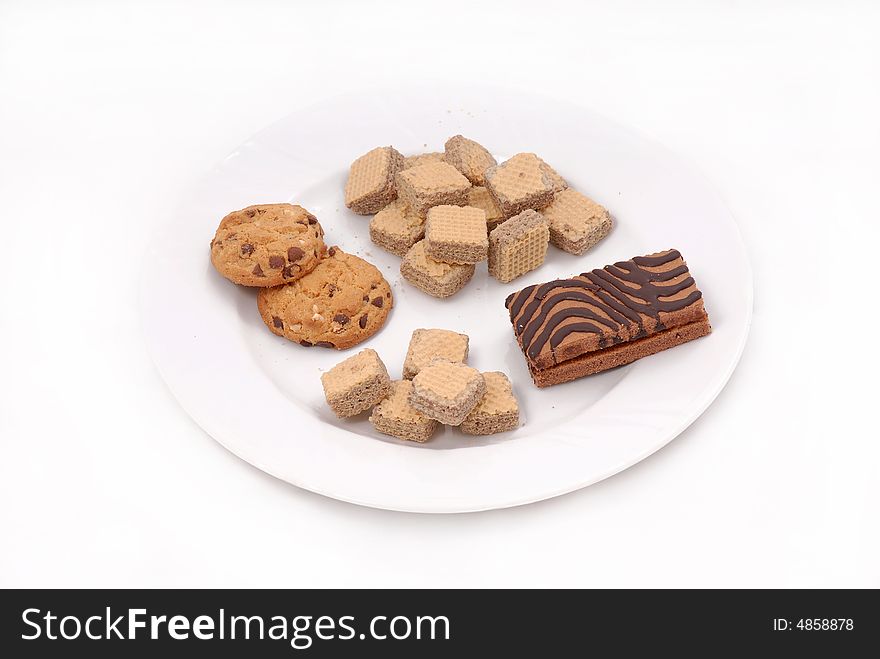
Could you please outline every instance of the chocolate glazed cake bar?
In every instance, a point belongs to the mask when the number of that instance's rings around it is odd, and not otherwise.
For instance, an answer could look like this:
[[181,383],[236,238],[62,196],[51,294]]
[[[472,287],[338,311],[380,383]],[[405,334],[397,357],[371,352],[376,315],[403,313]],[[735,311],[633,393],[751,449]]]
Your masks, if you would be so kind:
[[509,296],[506,303],[517,340],[524,353],[535,384],[540,388],[566,382],[628,363],[708,334],[711,328],[702,297],[680,253],[673,249],[659,253],[638,257],[570,278],[527,287]]

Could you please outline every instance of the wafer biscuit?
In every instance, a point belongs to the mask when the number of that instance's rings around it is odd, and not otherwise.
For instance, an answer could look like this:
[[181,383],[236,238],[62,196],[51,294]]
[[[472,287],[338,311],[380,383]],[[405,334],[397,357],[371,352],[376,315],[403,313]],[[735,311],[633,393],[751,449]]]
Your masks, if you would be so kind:
[[460,428],[464,433],[472,435],[488,435],[513,430],[519,425],[519,408],[517,400],[513,393],[512,386],[507,376],[500,372],[484,372],[483,376],[486,384],[486,393],[461,424]]
[[465,204],[467,197],[467,192],[470,187],[470,182],[455,168],[444,162],[429,162],[397,173],[397,185],[400,196],[420,217],[426,217],[427,212],[431,207],[443,204]]
[[550,241],[557,247],[572,254],[581,255],[608,235],[612,227],[612,220],[608,211],[599,204],[582,194],[570,188],[555,194],[552,203],[542,211],[549,223]]
[[436,428],[438,422],[429,418],[411,406],[409,400],[412,389],[412,383],[408,380],[391,382],[390,394],[375,407],[370,415],[369,420],[376,430],[382,433],[406,440],[422,443],[430,439]]
[[456,135],[445,142],[445,160],[457,169],[474,185],[482,186],[485,182],[485,172],[488,168],[497,164],[496,160],[487,149],[478,143],[460,135]]
[[464,364],[451,362],[441,359],[435,359],[431,364],[421,369],[412,381],[413,387],[409,397],[410,404],[427,416],[448,425],[458,426],[473,409],[486,392],[485,380],[479,371]]
[[547,177],[554,191],[557,192],[568,188],[568,182],[554,169],[542,159],[538,158],[542,170]]
[[467,201],[467,205],[481,209],[486,213],[487,229],[488,233],[506,219],[489,192],[485,186],[473,186],[468,192]]
[[437,162],[445,162],[446,158],[444,152],[430,152],[406,157],[405,156],[401,170],[405,170],[417,166]]
[[327,403],[339,418],[351,417],[375,406],[390,392],[391,382],[385,366],[375,351],[371,349],[365,349],[338,364],[320,376]]
[[502,283],[506,283],[542,265],[546,256],[550,235],[547,222],[542,214],[533,210],[526,210],[501,224],[489,234],[488,273]]
[[425,229],[425,248],[428,256],[438,261],[455,264],[474,264],[487,259],[488,243],[485,212],[481,209],[468,206],[440,205],[432,208],[428,211]]
[[472,277],[475,271],[475,265],[448,264],[436,261],[427,255],[425,249],[425,240],[420,240],[406,254],[401,263],[400,272],[405,279],[424,292],[435,297],[444,298],[451,296],[463,288]]
[[534,153],[521,153],[500,164],[486,170],[486,186],[498,206],[506,217],[510,217],[526,209],[539,210],[552,201],[554,189],[554,183],[547,171],[548,167]]
[[436,358],[442,358],[452,362],[466,362],[469,349],[469,336],[444,329],[427,329],[421,328],[413,331],[403,366],[403,378],[412,379],[423,368],[428,365]]
[[393,146],[375,148],[355,160],[351,165],[348,179],[345,188],[345,205],[354,212],[360,214],[372,214],[379,211],[397,197],[396,176],[403,164],[403,157]]
[[419,217],[408,208],[403,200],[396,199],[374,216],[371,220],[369,226],[370,238],[376,244],[394,254],[403,257],[412,245],[424,238],[425,220]]

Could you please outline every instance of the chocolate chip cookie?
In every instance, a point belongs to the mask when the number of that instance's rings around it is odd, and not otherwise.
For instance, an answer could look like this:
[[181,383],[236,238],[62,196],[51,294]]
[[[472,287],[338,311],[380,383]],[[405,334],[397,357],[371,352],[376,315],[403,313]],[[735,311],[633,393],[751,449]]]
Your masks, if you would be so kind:
[[392,289],[376,267],[360,258],[343,252],[337,247],[331,247],[326,258],[311,272],[293,283],[260,290],[257,298],[259,311],[263,320],[272,332],[306,347],[317,346],[343,350],[360,343],[376,333],[383,325],[393,305]]
[[300,206],[284,203],[249,206],[224,217],[211,243],[211,262],[220,274],[237,284],[256,287],[271,287],[297,280],[314,269],[326,254],[322,227],[313,215]]

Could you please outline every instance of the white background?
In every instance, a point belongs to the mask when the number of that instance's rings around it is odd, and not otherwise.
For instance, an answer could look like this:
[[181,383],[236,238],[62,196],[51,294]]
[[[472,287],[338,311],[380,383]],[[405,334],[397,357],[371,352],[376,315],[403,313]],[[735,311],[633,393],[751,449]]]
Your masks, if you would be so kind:
[[[291,2],[183,3],[0,2],[0,485],[0,586],[880,586],[880,434],[877,430],[877,244],[880,237],[880,6],[867,2],[801,2],[443,3]],[[186,190],[216,162],[266,124],[325,95],[420,77],[504,85],[568,98],[642,130],[697,165],[729,203],[748,245],[755,273],[755,318],[743,359],[727,388],[704,416],[667,448],[612,479],[568,496],[518,509],[457,516],[420,516],[365,509],[325,499],[274,480],[227,453],[189,420],[166,389],[147,356],[140,333],[136,290],[147,242]]]

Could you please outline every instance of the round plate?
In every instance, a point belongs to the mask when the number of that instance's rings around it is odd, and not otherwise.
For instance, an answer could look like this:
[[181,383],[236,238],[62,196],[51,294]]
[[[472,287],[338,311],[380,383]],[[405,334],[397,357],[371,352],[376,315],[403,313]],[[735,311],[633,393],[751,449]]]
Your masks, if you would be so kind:
[[[746,253],[731,214],[705,182],[660,146],[588,110],[560,101],[497,89],[412,87],[337,97],[292,114],[253,137],[225,159],[184,201],[175,219],[150,247],[142,281],[142,306],[145,335],[158,368],[180,403],[202,428],[234,454],[284,481],[328,496],[368,506],[418,512],[463,512],[513,506],[560,495],[604,479],[655,452],[693,422],[718,394],[735,368],[747,336],[752,306],[752,281]],[[446,300],[431,299],[399,276],[399,259],[369,242],[368,217],[354,215],[343,206],[343,188],[350,162],[374,146],[392,144],[406,155],[442,149],[447,138],[460,132],[486,145],[500,161],[522,150],[538,153],[576,188],[609,208],[616,222],[611,235],[581,258],[551,248],[544,266],[505,286],[488,277],[484,263],[463,291]],[[714,329],[712,335],[614,370],[555,387],[537,389],[531,381],[503,306],[506,295],[529,284],[566,276],[673,246],[683,253],[702,292]],[[395,305],[383,330],[362,345],[346,352],[298,346],[270,333],[257,314],[254,289],[235,286],[212,270],[208,246],[221,216],[248,205],[285,201],[301,204],[320,218],[328,242],[377,264],[394,289]],[[502,370],[510,376],[521,407],[520,429],[476,440],[452,428],[442,429],[424,446],[376,434],[365,416],[339,421],[325,404],[319,374],[366,346],[377,350],[394,378],[399,378],[411,332],[421,327],[450,329],[470,335],[470,364],[481,370]]]

